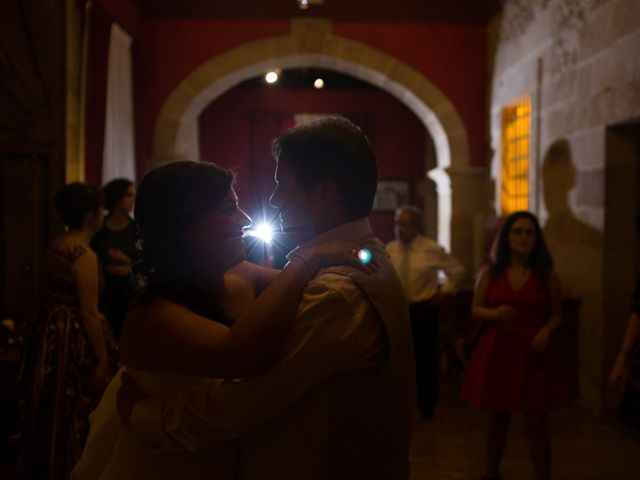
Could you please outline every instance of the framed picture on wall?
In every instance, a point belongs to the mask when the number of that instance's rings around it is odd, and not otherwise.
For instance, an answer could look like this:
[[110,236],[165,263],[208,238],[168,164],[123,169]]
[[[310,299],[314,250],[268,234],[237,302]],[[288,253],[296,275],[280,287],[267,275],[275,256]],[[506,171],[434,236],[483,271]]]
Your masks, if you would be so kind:
[[403,180],[379,180],[378,183],[376,195],[374,199],[373,208],[374,211],[392,211],[405,204],[409,203],[410,197],[410,185],[409,181]]

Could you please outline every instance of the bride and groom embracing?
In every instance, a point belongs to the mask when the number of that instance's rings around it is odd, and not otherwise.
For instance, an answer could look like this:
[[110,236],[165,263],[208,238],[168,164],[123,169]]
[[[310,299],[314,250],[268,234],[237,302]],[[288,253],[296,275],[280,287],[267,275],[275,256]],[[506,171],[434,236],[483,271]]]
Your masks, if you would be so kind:
[[[134,213],[139,226],[146,288],[129,308],[119,347],[120,359],[125,366],[113,379],[91,419],[91,431],[83,454],[72,475],[72,480],[93,479],[337,480],[358,479],[403,480],[409,477],[411,341],[403,291],[380,241],[373,235],[368,220],[377,186],[377,165],[371,146],[360,129],[342,117],[332,117],[289,129],[273,142],[276,187],[269,201],[279,210],[282,229],[300,246],[288,254],[289,263],[280,271],[245,262],[241,234],[249,219],[238,207],[231,173],[210,163],[176,162],[152,170],[141,180]],[[356,253],[364,247],[373,253],[373,261],[363,266]]]

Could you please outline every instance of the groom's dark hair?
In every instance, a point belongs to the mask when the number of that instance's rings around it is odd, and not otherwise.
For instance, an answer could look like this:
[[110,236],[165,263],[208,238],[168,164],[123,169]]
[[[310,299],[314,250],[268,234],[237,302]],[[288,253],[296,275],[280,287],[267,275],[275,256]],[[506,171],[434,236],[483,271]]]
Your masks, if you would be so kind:
[[370,214],[377,187],[377,162],[370,143],[360,128],[342,116],[331,116],[291,128],[274,140],[272,150],[274,158],[279,162],[285,162],[290,168],[294,176],[305,192],[310,192],[317,183],[327,180],[334,182],[340,199],[340,204],[349,221],[365,217]]

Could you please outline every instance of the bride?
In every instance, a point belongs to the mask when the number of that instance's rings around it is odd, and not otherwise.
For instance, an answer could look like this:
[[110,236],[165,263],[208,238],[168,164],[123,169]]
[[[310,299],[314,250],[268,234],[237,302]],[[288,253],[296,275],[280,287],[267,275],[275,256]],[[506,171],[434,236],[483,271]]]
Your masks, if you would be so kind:
[[111,381],[91,419],[91,431],[83,453],[71,476],[71,480],[96,479],[177,479],[213,478],[220,480],[233,479],[236,456],[234,440],[222,441],[212,449],[192,452],[161,452],[131,434],[119,421],[116,400],[123,369],[131,376],[149,398],[163,400],[207,382],[251,376],[265,371],[288,332],[307,283],[320,267],[342,263],[350,264],[366,272],[376,270],[375,261],[364,267],[351,253],[360,247],[351,242],[337,241],[296,250],[285,268],[280,271],[245,262],[242,229],[251,222],[239,206],[232,186],[234,174],[212,164],[180,161],[157,168],[148,173],[141,182],[136,200],[135,215],[140,233],[142,260],[140,271],[146,286],[129,308],[118,348],[120,360],[125,366]]

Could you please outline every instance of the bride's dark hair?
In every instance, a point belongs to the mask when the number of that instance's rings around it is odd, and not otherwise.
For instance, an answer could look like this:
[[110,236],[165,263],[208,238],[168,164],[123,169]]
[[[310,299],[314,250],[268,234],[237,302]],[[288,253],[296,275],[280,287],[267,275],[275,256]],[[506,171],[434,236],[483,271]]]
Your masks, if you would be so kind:
[[218,279],[205,278],[200,267],[201,259],[196,258],[189,244],[188,230],[227,196],[234,179],[233,173],[214,164],[186,161],[178,161],[154,169],[147,173],[140,183],[136,197],[134,214],[138,230],[138,248],[141,260],[134,266],[134,271],[143,287],[140,299],[160,296],[180,302],[199,314],[227,324],[228,318],[217,304],[223,289],[223,271]]

